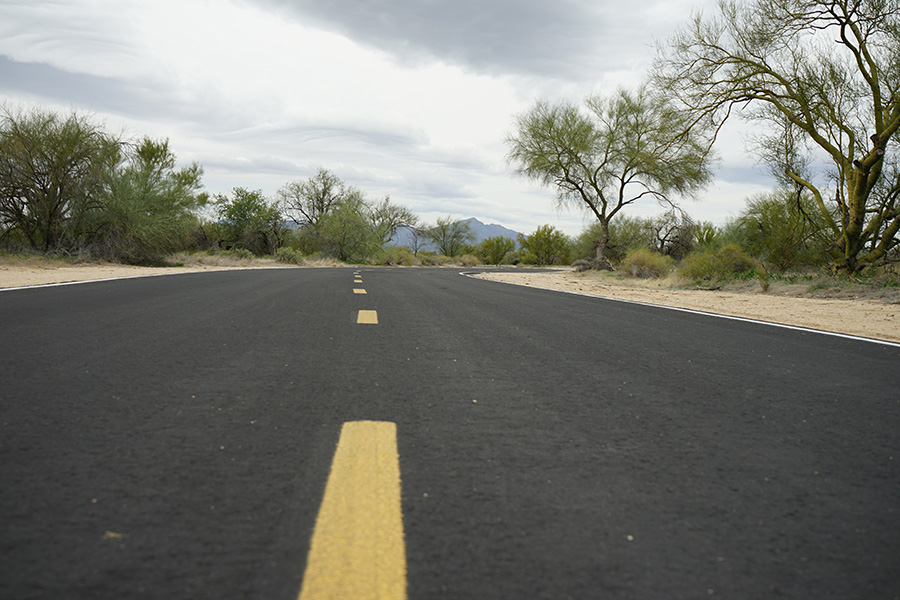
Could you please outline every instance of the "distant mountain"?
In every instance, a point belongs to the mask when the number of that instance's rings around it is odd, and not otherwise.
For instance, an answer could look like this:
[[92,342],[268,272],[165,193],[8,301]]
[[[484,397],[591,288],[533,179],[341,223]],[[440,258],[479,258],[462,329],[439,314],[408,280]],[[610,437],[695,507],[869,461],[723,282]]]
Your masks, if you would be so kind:
[[[473,235],[473,239],[471,244],[476,245],[480,243],[484,240],[491,237],[506,237],[515,241],[520,233],[498,224],[486,224],[475,218],[470,218],[462,220],[469,228]],[[397,231],[395,238],[390,243],[394,245],[409,247],[413,247],[413,236],[411,232],[408,228],[402,228]],[[434,250],[434,247],[429,243],[420,243],[418,248],[426,250]]]
[[498,224],[485,224],[475,218],[471,218],[461,221],[468,225],[474,236],[475,241],[472,244],[477,244],[486,239],[492,237],[506,237],[515,241],[519,233],[515,231]]

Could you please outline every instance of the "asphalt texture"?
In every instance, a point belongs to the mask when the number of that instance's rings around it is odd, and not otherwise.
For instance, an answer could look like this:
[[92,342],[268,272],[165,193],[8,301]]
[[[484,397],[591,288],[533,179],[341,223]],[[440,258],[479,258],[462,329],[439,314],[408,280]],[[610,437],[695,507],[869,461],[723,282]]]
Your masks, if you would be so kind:
[[[410,598],[899,598],[900,590],[900,347],[470,279],[448,269],[361,269],[366,295],[354,295],[352,268],[213,272],[0,292],[0,598],[240,598],[295,599],[299,591],[311,534],[342,422],[378,419],[397,423]],[[356,324],[359,309],[378,310],[379,325]]]

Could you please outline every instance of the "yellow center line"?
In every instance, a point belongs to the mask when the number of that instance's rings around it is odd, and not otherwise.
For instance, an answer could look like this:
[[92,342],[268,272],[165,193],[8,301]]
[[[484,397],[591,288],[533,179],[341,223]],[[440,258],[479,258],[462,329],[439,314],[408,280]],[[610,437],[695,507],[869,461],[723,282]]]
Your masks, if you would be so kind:
[[344,423],[314,530],[299,600],[347,599],[364,600],[406,600],[406,564],[401,502],[401,486],[396,438],[396,425],[391,422],[358,421]]
[[354,282],[354,284],[361,284],[363,283],[361,279],[355,279]]
[[377,311],[371,310],[360,310],[358,313],[357,324],[378,324]]
[[366,290],[361,288],[354,288],[353,290],[354,294],[367,294]]

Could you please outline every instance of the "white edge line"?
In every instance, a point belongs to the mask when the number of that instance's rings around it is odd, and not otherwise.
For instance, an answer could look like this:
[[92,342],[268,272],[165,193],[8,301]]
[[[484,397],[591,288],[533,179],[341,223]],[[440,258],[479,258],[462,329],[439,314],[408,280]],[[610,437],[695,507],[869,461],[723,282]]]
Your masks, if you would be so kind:
[[533,289],[538,289],[612,301],[658,308],[731,320],[775,327],[804,332],[814,333],[853,340],[873,343],[900,348],[900,343],[860,336],[805,327],[730,315],[651,303],[578,292],[522,285],[511,282],[477,278],[472,276],[481,273],[465,272],[458,273],[467,277],[484,281],[489,281]]

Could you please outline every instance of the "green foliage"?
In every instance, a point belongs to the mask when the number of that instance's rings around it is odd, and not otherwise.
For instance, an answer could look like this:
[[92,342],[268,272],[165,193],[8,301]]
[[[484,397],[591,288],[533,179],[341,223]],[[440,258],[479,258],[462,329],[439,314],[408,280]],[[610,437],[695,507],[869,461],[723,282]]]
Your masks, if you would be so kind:
[[593,215],[601,226],[594,262],[605,263],[610,241],[608,229],[614,216],[625,207],[647,197],[670,204],[669,196],[691,194],[702,188],[710,179],[705,122],[691,123],[662,95],[643,87],[634,93],[622,90],[608,97],[588,97],[582,106],[568,102],[553,104],[541,101],[516,118],[516,132],[507,139],[509,162],[515,165],[518,174],[555,189],[559,205],[577,207]]
[[303,228],[299,229],[289,229],[285,236],[284,245],[300,252],[305,255],[313,255],[319,252],[320,248],[320,237],[315,231],[310,228]]
[[241,261],[249,261],[253,260],[255,256],[254,253],[247,249],[243,248],[232,248],[234,249],[223,250],[216,253],[219,255]]
[[900,59],[900,8],[895,0],[838,0],[833,2],[752,0],[719,2],[716,10],[698,14],[659,53],[656,71],[657,86],[692,110],[695,120],[720,124],[737,112],[759,122],[754,140],[760,156],[784,186],[804,188],[814,202],[813,210],[826,226],[830,240],[827,250],[836,270],[853,273],[880,260],[897,245],[900,228],[900,93]]
[[320,249],[323,254],[347,262],[365,262],[381,249],[382,241],[381,233],[373,229],[369,216],[368,207],[361,192],[356,190],[344,199],[320,220],[318,229]]
[[339,205],[353,192],[358,190],[348,186],[335,175],[321,166],[316,175],[303,182],[295,181],[285,184],[276,194],[278,200],[284,213],[299,226],[304,228],[308,227],[317,232],[323,219],[335,208]]
[[821,218],[810,194],[799,194],[786,190],[779,190],[768,194],[756,196],[748,201],[747,206],[737,221],[737,225],[742,244],[751,254],[782,273],[790,269],[823,265],[829,256],[825,253],[830,243],[826,224]]
[[706,221],[697,223],[693,231],[694,235],[694,249],[701,252],[714,251],[721,247],[725,242],[723,233],[711,222]]
[[0,230],[19,233],[31,248],[45,252],[75,252],[85,245],[95,226],[95,212],[102,209],[102,198],[107,194],[111,177],[122,158],[120,142],[84,117],[75,113],[62,117],[52,112],[36,109],[30,112],[14,113],[4,108],[0,114]]
[[509,238],[500,236],[490,237],[482,241],[477,248],[475,253],[485,264],[499,265],[507,254],[514,251],[516,247],[515,241]]
[[216,195],[216,202],[221,230],[226,244],[233,247],[245,249],[256,255],[273,254],[283,243],[286,231],[281,215],[276,205],[268,201],[259,189],[251,191],[240,187],[235,187],[231,198],[225,195]]
[[747,273],[756,276],[755,270],[757,266],[756,262],[745,253],[741,247],[735,244],[727,244],[716,251],[690,254],[686,257],[681,266],[679,273],[683,278],[693,281],[710,281],[714,282],[723,281]]
[[282,246],[277,249],[274,254],[276,261],[284,263],[300,265],[304,263],[305,257],[303,253],[293,248],[285,246]]
[[191,237],[190,241],[185,249],[201,250],[206,250],[218,248],[219,242],[222,238],[222,233],[218,223],[214,221],[200,220],[191,232]]
[[457,264],[464,267],[473,267],[482,264],[478,257],[471,254],[464,254],[457,259]]
[[[606,254],[611,260],[617,263],[624,259],[629,251],[640,248],[651,248],[651,242],[650,219],[643,217],[633,217],[626,215],[622,215],[617,220],[610,223],[610,248]],[[596,225],[592,230],[597,231]]]
[[523,262],[541,265],[561,265],[570,263],[571,242],[565,234],[550,225],[541,225],[533,233],[527,236],[519,234],[518,241],[523,251]]
[[657,252],[672,257],[677,260],[683,258],[693,249],[695,225],[688,215],[682,211],[673,208],[653,218],[648,221],[648,226],[651,236],[651,248]]
[[473,235],[467,225],[460,220],[454,220],[449,216],[438,219],[435,225],[427,230],[427,236],[435,245],[439,253],[451,258],[459,255],[463,252],[465,245],[473,239]]
[[625,273],[633,277],[642,278],[660,278],[670,273],[674,266],[675,262],[673,258],[669,256],[663,255],[645,248],[637,248],[628,252],[621,264],[621,270]]
[[181,169],[176,169],[176,157],[169,149],[168,140],[158,141],[145,138],[131,152],[125,165],[113,174],[109,189],[100,209],[94,212],[97,231],[93,241],[94,253],[109,259],[138,264],[160,263],[169,254],[192,245],[192,235],[201,227],[194,211],[208,203],[207,195],[200,193],[202,170],[196,163]]
[[[631,250],[643,248],[680,259],[693,247],[694,224],[681,213],[671,210],[653,218],[622,215],[608,225],[609,238],[605,256],[614,263],[620,264]],[[603,234],[601,223],[595,223],[579,235],[574,245],[573,256],[584,259],[593,258],[597,247],[601,242]]]
[[288,244],[306,254],[318,253],[346,262],[382,261],[380,254],[383,246],[395,237],[398,228],[407,227],[417,230],[418,217],[408,209],[392,203],[387,195],[380,202],[370,203],[360,189],[346,184],[334,174],[321,167],[315,176],[303,182],[297,181],[288,183],[277,192],[280,206],[286,215],[300,228],[286,239]]
[[371,206],[369,210],[369,215],[372,227],[381,240],[382,244],[388,243],[396,236],[397,230],[403,227],[414,228],[418,225],[418,216],[407,208],[392,203],[388,195],[382,201]]
[[413,266],[419,264],[419,260],[408,248],[395,246],[387,246],[380,255],[377,262],[381,264],[405,266]]

